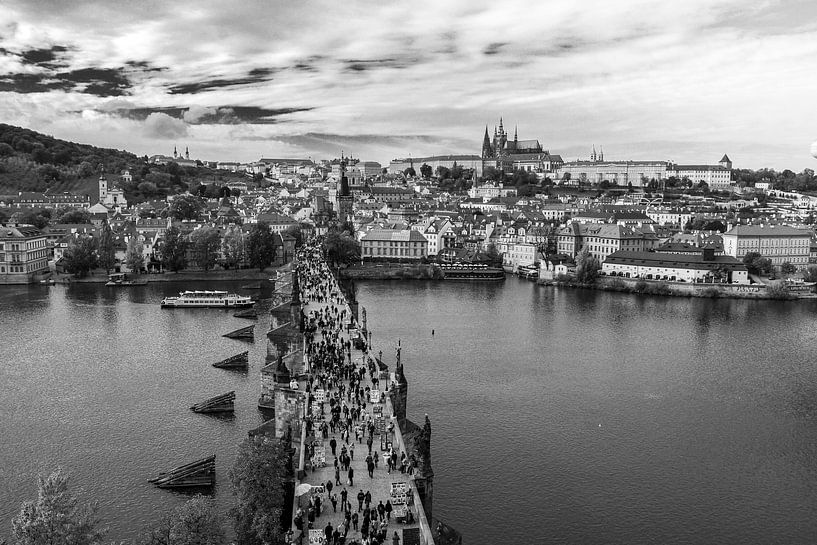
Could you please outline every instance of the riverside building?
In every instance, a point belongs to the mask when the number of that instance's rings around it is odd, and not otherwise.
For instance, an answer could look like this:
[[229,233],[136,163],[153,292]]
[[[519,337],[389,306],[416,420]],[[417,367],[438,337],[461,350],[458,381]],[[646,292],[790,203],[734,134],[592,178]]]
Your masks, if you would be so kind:
[[48,272],[48,251],[46,237],[36,228],[32,226],[20,226],[14,227],[0,225],[0,284],[22,284],[31,283],[39,280],[42,274]]
[[806,266],[809,262],[811,231],[780,225],[738,225],[722,235],[724,250],[725,254],[740,260],[748,253],[753,252],[759,253],[762,257],[769,258],[776,267],[788,262],[800,268]]

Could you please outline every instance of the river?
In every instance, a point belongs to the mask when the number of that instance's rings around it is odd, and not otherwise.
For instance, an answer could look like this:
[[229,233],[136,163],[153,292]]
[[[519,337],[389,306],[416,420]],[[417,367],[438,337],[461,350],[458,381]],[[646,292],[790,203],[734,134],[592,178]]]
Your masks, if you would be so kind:
[[[542,287],[510,277],[505,283],[361,282],[359,300],[366,307],[376,349],[391,363],[399,339],[409,384],[409,417],[419,423],[428,412],[433,426],[434,515],[462,531],[465,543],[707,543],[813,543],[817,534],[817,389],[815,307],[814,303],[670,298]],[[22,501],[36,495],[36,476],[62,466],[84,498],[100,501],[100,518],[110,526],[109,539],[134,541],[158,516],[187,498],[182,494],[156,489],[145,480],[159,471],[214,452],[217,456],[217,501],[225,510],[232,502],[227,474],[238,444],[262,419],[256,407],[266,343],[249,344],[220,337],[224,333],[251,323],[220,310],[161,310],[158,301],[181,286],[155,283],[143,288],[112,289],[97,285],[9,287],[0,288],[0,386],[0,537],[6,535]],[[231,389],[237,393],[235,418],[221,419],[189,412],[191,404]],[[249,348],[251,369],[245,374],[212,368],[211,363]],[[225,284],[191,283],[184,288],[216,288]],[[263,317],[255,334],[260,340],[269,320]]]

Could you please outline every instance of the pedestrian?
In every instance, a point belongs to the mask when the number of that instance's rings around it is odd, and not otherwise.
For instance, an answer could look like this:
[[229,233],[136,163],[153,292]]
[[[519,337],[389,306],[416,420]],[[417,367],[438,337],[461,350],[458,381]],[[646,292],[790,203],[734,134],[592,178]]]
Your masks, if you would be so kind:
[[346,511],[345,507],[347,503],[348,499],[348,493],[345,487],[344,487],[340,494],[341,498],[341,507],[342,511]]
[[332,504],[333,508],[333,512],[337,513],[337,505],[338,501],[337,494],[334,494],[330,496],[330,500]]
[[336,450],[337,442],[335,438],[333,437],[332,437],[329,443],[331,450],[332,455],[334,455],[336,454]]
[[390,520],[390,515],[393,509],[390,500],[387,499],[384,509],[386,514],[387,519]]
[[335,484],[339,486],[341,485],[340,478],[340,470],[339,466],[336,466],[335,469]]
[[368,510],[372,500],[372,497],[370,491],[367,491],[365,495],[365,505],[367,510]]
[[372,452],[372,448],[373,440],[371,436],[367,439],[367,441],[368,453],[371,454]]
[[353,513],[352,513],[351,517],[352,527],[353,525],[353,530],[356,531],[358,530],[358,526],[359,518],[357,512]]
[[359,513],[362,509],[363,502],[365,498],[364,492],[363,492],[361,488],[357,496],[358,502],[358,511]]
[[349,467],[348,472],[348,478],[349,482],[348,484],[353,487],[354,485],[353,478],[354,480],[354,469],[351,467]]
[[382,501],[382,499],[377,506],[377,510],[378,514],[381,519],[384,517],[385,511],[385,507]]
[[328,495],[331,495],[333,484],[331,480],[331,478],[325,485],[327,492]]
[[399,545],[400,543],[400,539],[398,535],[397,531],[395,531],[393,536],[392,541],[393,545]]
[[349,455],[351,460],[354,460],[354,443],[351,443],[351,444],[349,448]]
[[324,534],[326,538],[326,543],[330,543],[332,538],[333,532],[333,528],[331,524],[331,522],[328,522],[326,527],[324,529]]

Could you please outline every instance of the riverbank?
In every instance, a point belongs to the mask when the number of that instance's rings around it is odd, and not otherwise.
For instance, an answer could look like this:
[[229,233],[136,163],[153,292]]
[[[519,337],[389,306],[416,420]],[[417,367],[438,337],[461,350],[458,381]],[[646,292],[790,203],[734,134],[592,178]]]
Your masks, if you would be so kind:
[[538,285],[547,285],[629,293],[643,295],[657,295],[681,297],[784,300],[817,299],[817,294],[789,291],[781,284],[700,284],[615,277],[601,277],[596,279],[594,283],[582,283],[572,280],[538,281]]
[[406,264],[384,263],[366,263],[362,265],[355,265],[347,268],[340,271],[342,277],[357,280],[440,280],[444,278],[442,270],[435,264]]
[[[131,278],[138,280],[146,280],[150,283],[157,282],[209,281],[254,281],[267,280],[276,277],[277,272],[284,272],[290,270],[289,264],[277,268],[271,267],[260,272],[256,269],[206,271],[185,271],[135,275]],[[77,278],[69,274],[55,274],[51,276],[55,283],[67,284],[86,283],[107,283],[108,275],[103,271],[95,271],[88,276],[81,278]]]

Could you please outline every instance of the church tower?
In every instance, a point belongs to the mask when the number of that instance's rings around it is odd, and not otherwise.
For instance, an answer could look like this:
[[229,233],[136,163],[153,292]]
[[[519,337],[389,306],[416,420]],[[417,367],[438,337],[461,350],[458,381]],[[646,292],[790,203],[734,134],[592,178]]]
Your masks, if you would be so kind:
[[176,146],[174,144],[173,156],[174,158],[178,158],[178,154]]
[[489,137],[488,128],[486,124],[485,130],[482,147],[482,158],[484,159],[493,157],[493,150],[491,145],[491,141]]
[[185,152],[185,159],[188,160],[189,160],[189,150],[187,146],[186,145]]
[[100,175],[98,182],[99,194],[99,203],[104,203],[107,198],[108,194],[108,183],[103,170]]
[[336,203],[336,208],[337,218],[339,222],[351,222],[353,217],[353,202],[354,198],[351,194],[347,175],[346,174],[346,160],[342,155],[340,163],[340,179],[337,186]]

